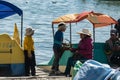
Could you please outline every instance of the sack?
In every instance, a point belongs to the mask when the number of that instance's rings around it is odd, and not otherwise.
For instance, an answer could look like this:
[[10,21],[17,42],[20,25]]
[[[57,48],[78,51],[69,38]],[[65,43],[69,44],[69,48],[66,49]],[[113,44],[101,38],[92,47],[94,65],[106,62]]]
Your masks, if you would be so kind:
[[118,71],[109,79],[112,80],[120,80],[120,71]]
[[75,76],[73,80],[108,80],[111,75],[113,75],[113,71],[115,71],[115,69],[110,68],[110,66],[106,64],[107,65],[103,64],[102,64],[94,60],[87,60],[84,64],[83,63],[81,67]]

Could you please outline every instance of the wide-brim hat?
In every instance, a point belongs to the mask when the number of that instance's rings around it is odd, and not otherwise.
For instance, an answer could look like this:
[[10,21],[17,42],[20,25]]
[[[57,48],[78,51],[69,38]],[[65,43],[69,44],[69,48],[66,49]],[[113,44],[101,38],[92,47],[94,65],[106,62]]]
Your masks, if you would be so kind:
[[82,29],[82,31],[80,32],[76,32],[79,34],[84,34],[90,36],[91,36],[91,32],[87,29]]
[[34,34],[34,30],[30,27],[29,27],[27,28],[26,29],[26,33],[25,34],[26,36],[30,36]]

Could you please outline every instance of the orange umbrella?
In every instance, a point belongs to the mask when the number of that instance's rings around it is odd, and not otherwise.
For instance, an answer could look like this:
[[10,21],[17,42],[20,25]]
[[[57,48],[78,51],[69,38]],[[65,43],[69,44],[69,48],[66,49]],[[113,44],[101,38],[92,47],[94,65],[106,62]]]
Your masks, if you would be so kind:
[[61,16],[51,22],[54,24],[56,24],[62,22],[69,23],[73,23],[77,21],[75,21],[79,14],[66,14],[68,15]]
[[100,27],[109,25],[113,24],[117,24],[117,21],[111,17],[107,15],[100,13],[96,13],[92,11],[88,12],[83,12],[79,14],[70,14],[62,16],[61,16],[58,18],[52,21],[53,24],[56,24],[60,22],[71,23],[73,23],[81,21],[81,20],[86,19],[90,21],[93,25],[95,27]]
[[99,13],[96,13],[92,12],[92,13],[88,15],[87,20],[88,20],[92,23],[94,27],[100,27],[109,25],[113,24],[117,24],[117,21],[111,17],[107,15]]
[[53,24],[56,24],[62,22],[69,23],[73,23],[78,22],[86,18],[87,18],[88,14],[92,13],[90,12],[83,12],[79,14],[69,14],[61,16],[52,21]]

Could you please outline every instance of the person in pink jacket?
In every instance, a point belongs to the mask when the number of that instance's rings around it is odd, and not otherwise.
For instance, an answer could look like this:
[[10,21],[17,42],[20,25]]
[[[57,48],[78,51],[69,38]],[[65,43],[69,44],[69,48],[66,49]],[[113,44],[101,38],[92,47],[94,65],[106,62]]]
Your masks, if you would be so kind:
[[71,75],[70,74],[71,66],[74,66],[77,60],[81,60],[79,61],[83,62],[89,59],[92,59],[92,51],[93,47],[92,43],[91,34],[89,30],[88,29],[84,29],[80,32],[77,33],[81,35],[80,36],[81,40],[80,40],[77,48],[70,48],[70,50],[73,54],[73,56],[68,59],[66,68],[64,74],[66,75],[64,76],[70,77]]

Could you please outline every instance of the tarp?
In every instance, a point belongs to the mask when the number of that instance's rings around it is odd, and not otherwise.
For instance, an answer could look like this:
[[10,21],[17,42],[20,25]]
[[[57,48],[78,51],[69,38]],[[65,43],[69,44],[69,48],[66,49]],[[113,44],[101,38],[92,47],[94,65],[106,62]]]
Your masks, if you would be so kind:
[[88,60],[83,64],[82,65],[79,70],[75,76],[73,80],[108,80],[116,71],[116,69],[111,68],[109,65],[100,63],[98,61],[92,60]]
[[8,2],[1,0],[0,1],[0,19],[2,19],[9,16],[16,14],[18,14],[20,17],[23,13],[22,10],[16,6]]

